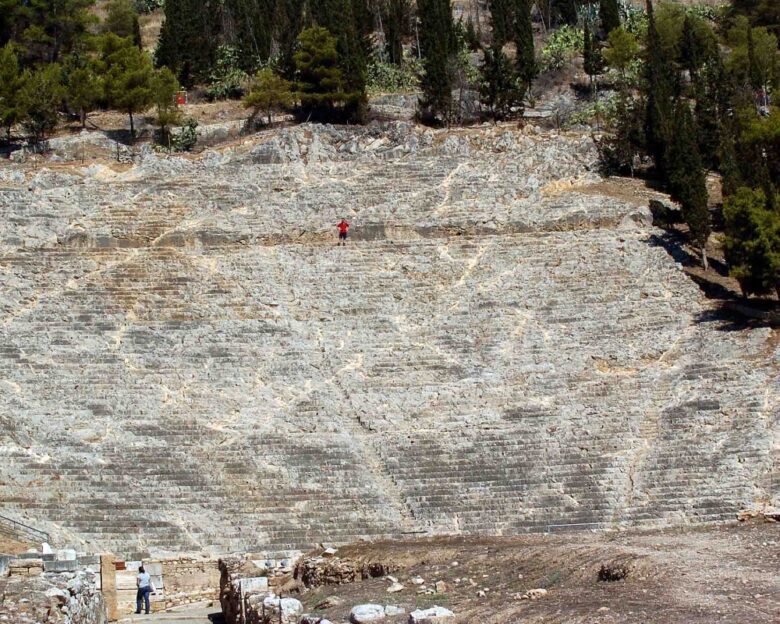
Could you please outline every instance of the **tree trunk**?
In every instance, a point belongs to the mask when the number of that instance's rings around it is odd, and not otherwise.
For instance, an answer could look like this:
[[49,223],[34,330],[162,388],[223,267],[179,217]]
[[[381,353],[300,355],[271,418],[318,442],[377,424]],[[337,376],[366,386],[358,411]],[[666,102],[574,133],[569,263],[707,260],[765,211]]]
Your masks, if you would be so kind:
[[135,135],[133,113],[130,109],[130,111],[128,111],[129,115],[130,124],[131,142],[134,142],[135,136]]
[[86,129],[86,122],[87,116],[86,111],[85,109],[81,109],[80,114],[82,129]]
[[706,249],[706,242],[701,248],[702,264],[705,271],[709,270],[709,264]]

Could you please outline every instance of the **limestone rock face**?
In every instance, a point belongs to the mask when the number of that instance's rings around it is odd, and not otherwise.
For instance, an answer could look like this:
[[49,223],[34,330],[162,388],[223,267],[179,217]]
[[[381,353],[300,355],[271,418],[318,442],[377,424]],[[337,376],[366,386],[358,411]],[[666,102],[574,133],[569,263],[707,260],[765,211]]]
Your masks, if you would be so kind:
[[[307,125],[267,134],[198,159],[142,153],[133,167],[94,166],[32,171],[6,164],[0,187],[0,513],[26,520],[83,549],[271,551],[394,535],[407,531],[505,534],[574,524],[592,528],[721,520],[777,499],[780,391],[777,376],[780,353],[770,328],[745,329],[724,318],[676,266],[646,208],[599,192],[594,145],[587,136],[528,134],[505,128],[440,132],[398,123],[357,129]],[[336,224],[342,216],[352,223],[347,247],[336,247]]]

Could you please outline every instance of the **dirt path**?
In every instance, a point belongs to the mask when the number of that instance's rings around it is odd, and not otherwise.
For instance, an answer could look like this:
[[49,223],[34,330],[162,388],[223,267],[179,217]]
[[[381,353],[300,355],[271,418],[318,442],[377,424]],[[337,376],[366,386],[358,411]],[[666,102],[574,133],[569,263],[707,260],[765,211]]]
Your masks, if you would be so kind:
[[219,605],[207,606],[211,603],[203,604],[190,605],[165,612],[127,616],[119,620],[120,624],[211,624],[221,624],[222,620]]

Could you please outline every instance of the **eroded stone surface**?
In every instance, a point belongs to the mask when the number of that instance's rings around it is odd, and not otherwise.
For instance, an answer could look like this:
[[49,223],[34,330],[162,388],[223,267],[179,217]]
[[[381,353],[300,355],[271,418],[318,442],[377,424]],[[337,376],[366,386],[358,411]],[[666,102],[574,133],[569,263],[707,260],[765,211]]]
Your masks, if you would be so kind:
[[[89,548],[197,550],[279,550],[415,531],[507,533],[583,523],[596,527],[721,520],[774,499],[778,445],[778,347],[770,329],[744,330],[721,318],[665,251],[645,208],[582,190],[595,176],[595,150],[587,137],[527,135],[503,128],[444,133],[398,124],[358,130],[304,126],[261,137],[222,152],[211,152],[198,159],[145,154],[138,166],[122,170],[101,166],[4,175],[0,184],[0,334],[0,497],[2,508]],[[335,224],[343,215],[354,224],[347,248],[335,247]]]

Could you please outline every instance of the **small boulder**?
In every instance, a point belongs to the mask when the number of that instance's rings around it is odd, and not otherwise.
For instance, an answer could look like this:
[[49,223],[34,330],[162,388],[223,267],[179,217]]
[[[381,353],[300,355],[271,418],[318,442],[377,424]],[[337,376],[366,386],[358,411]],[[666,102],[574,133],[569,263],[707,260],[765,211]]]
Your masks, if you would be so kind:
[[414,611],[410,614],[408,622],[410,624],[436,624],[446,619],[454,616],[453,612],[445,608],[437,606],[435,606],[428,609]]
[[344,604],[344,600],[337,596],[329,596],[324,599],[315,605],[315,609],[319,610],[323,610],[334,607]]
[[546,589],[541,588],[537,588],[528,591],[521,596],[521,600],[535,600],[539,599],[543,597],[548,593]]
[[290,598],[282,598],[272,595],[265,598],[263,602],[266,612],[270,612],[273,621],[277,621],[279,613],[281,609],[281,620],[282,624],[297,623],[299,617],[303,612],[303,605],[299,600]]
[[387,593],[396,593],[404,590],[405,588],[403,585],[397,582],[393,582],[387,589]]
[[351,609],[349,619],[354,624],[360,624],[378,621],[385,618],[385,609],[382,605],[372,604],[364,604],[362,605],[357,605]]

